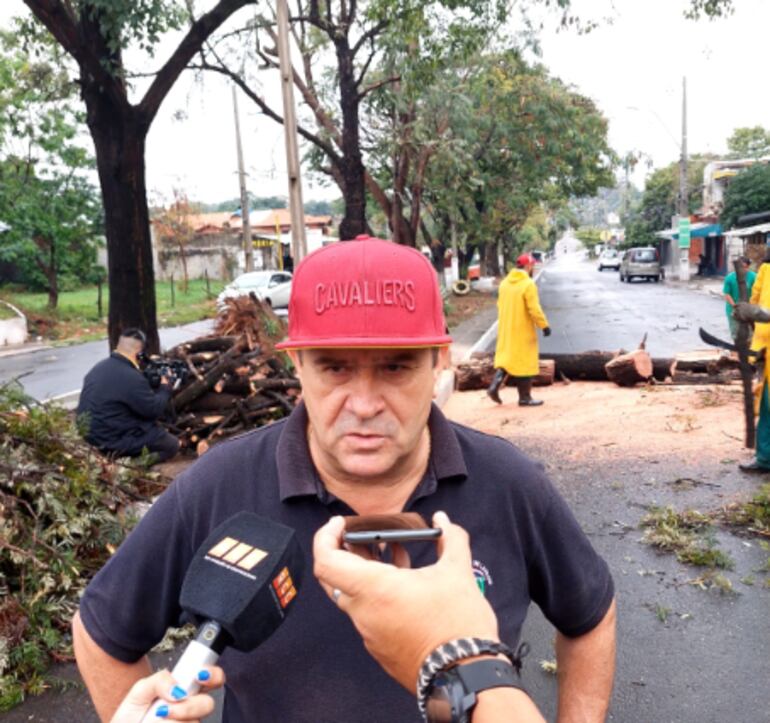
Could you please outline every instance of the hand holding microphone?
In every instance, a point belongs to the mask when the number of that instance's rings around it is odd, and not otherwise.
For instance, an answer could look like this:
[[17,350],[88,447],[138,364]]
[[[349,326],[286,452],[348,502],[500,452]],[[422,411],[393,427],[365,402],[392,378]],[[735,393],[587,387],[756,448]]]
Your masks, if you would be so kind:
[[[148,708],[157,698],[164,701],[156,714],[156,720],[168,720],[197,722],[214,711],[214,702],[210,695],[202,693],[179,698],[180,689],[170,671],[162,670],[136,682],[115,713],[110,723],[140,723]],[[221,687],[225,679],[223,670],[216,666],[201,669],[197,677],[202,690],[208,691]]]
[[[180,597],[180,604],[187,618],[199,626],[196,637],[187,647],[171,673],[174,683],[171,687],[180,697],[189,696],[193,699],[201,688],[200,670],[215,664],[226,646],[244,652],[253,650],[276,630],[293,608],[300,584],[304,565],[301,549],[292,528],[248,512],[241,512],[218,526],[200,546],[186,573]],[[141,720],[145,723],[161,720],[164,709],[171,718],[166,698],[159,695]]]

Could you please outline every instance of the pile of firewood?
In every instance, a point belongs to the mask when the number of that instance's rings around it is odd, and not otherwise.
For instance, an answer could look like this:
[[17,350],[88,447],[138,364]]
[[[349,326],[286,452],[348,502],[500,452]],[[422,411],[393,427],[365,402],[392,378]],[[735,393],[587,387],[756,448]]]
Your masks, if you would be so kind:
[[168,430],[179,438],[182,448],[201,455],[214,441],[270,423],[291,413],[300,392],[300,385],[282,355],[274,350],[274,343],[284,337],[285,325],[269,307],[252,296],[229,299],[219,314],[213,335],[178,345],[167,352],[164,357],[184,361],[190,373],[185,384],[175,392],[171,402],[172,412],[164,423]]

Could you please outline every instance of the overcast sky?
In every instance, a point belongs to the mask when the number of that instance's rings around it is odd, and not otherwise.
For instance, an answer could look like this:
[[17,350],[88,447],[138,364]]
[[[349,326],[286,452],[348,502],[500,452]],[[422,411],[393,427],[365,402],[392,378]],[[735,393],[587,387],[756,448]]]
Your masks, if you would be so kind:
[[[601,21],[599,28],[585,36],[547,29],[542,36],[542,61],[552,73],[594,100],[610,121],[610,143],[618,152],[641,151],[648,155],[657,168],[679,158],[682,77],[687,76],[688,102],[688,148],[690,152],[725,152],[725,140],[735,127],[759,125],[770,127],[770,100],[763,83],[770,60],[766,44],[767,29],[770,25],[770,3],[765,0],[736,0],[737,11],[730,19],[690,22],[682,16],[689,0],[572,0],[579,15]],[[146,159],[149,191],[168,198],[173,188],[183,189],[191,199],[217,201],[238,196],[231,91],[224,81],[210,78],[197,85],[190,74],[183,76],[163,104],[149,134]],[[287,195],[282,127],[258,115],[248,98],[239,97],[249,188],[258,195]],[[0,23],[6,24],[11,15],[27,12],[21,0],[1,0]],[[305,184],[304,200],[338,197],[336,188],[323,189]],[[640,186],[648,169],[642,165],[633,178]],[[265,77],[266,85],[274,85],[277,79]],[[184,111],[184,120],[174,119],[179,110]]]

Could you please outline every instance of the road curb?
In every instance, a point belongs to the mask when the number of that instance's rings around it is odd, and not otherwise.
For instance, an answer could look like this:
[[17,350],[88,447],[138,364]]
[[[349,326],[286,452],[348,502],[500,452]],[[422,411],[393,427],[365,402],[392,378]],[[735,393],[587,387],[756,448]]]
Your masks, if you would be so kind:
[[38,351],[52,349],[54,346],[47,344],[26,344],[22,346],[8,347],[0,347],[0,358],[18,356]]

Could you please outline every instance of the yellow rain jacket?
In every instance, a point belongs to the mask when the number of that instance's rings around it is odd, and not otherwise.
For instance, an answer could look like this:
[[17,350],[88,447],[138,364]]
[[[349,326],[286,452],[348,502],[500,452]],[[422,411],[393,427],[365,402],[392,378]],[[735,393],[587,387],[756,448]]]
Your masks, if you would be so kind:
[[539,354],[536,327],[543,329],[549,325],[540,305],[537,286],[525,270],[515,269],[510,272],[500,284],[498,295],[498,325],[497,342],[494,363],[495,368],[503,368],[510,376],[521,377],[537,376],[539,370]]
[[[770,308],[770,263],[762,263],[759,269],[752,290],[750,299],[750,303],[759,305],[766,308]],[[755,323],[754,333],[751,344],[751,350],[758,351],[763,348],[770,346],[770,323]]]

